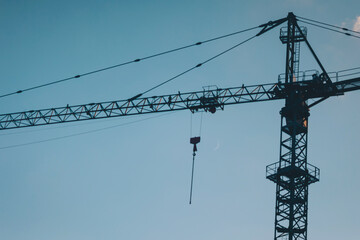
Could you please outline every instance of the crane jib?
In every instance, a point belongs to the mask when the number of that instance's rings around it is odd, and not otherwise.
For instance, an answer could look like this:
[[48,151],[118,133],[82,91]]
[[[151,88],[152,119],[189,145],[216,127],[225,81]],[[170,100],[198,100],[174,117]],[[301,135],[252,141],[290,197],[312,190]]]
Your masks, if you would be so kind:
[[360,89],[360,77],[332,83],[336,90],[330,89],[328,84],[314,81],[305,81],[288,84],[277,83],[246,86],[227,88],[219,88],[194,92],[170,94],[171,95],[156,96],[116,101],[86,104],[47,109],[34,110],[14,113],[0,114],[0,130],[37,126],[94,119],[99,119],[143,114],[181,110],[190,110],[193,112],[201,110],[207,111],[213,113],[218,109],[223,110],[225,105],[229,105],[245,103],[284,99],[287,95],[287,89],[296,87],[307,95],[307,99],[339,95],[343,93]]

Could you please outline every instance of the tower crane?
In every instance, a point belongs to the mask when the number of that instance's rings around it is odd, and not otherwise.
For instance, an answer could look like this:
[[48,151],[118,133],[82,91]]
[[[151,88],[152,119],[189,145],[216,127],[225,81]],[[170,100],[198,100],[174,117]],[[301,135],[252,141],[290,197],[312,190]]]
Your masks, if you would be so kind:
[[[201,91],[171,94],[158,96],[144,97],[140,94],[130,99],[44,109],[4,114],[0,114],[0,130],[20,128],[87,120],[147,114],[181,110],[189,110],[193,113],[200,110],[213,113],[229,105],[277,100],[285,100],[285,106],[280,110],[281,120],[280,153],[279,161],[266,167],[266,178],[276,183],[275,229],[274,234],[274,240],[286,239],[290,240],[307,239],[308,211],[308,186],[320,180],[320,170],[307,162],[308,121],[310,108],[330,97],[337,96],[360,89],[360,77],[337,81],[331,79],[309,43],[306,34],[306,28],[299,26],[296,17],[293,13],[289,13],[287,17],[262,25],[262,29],[258,35],[270,30],[286,22],[288,26],[281,28],[280,35],[281,42],[286,45],[286,62],[285,73],[276,83],[226,88],[205,89]],[[320,68],[322,73],[306,74],[300,74],[299,69],[300,42],[306,44]],[[315,100],[310,105],[308,100]]]

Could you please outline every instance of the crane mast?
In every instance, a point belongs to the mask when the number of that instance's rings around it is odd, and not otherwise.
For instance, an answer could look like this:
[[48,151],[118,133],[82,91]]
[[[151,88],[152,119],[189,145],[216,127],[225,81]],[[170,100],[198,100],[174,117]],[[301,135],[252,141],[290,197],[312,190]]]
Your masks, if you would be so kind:
[[290,13],[288,17],[288,25],[286,30],[281,29],[280,34],[280,39],[286,46],[286,60],[285,77],[286,91],[285,106],[280,110],[281,118],[280,151],[280,158],[278,162],[267,166],[266,170],[268,179],[276,183],[275,227],[274,239],[286,239],[290,240],[301,239],[307,239],[308,189],[309,184],[319,181],[319,169],[307,163],[308,118],[310,114],[305,93],[295,84],[299,76],[299,68],[300,42],[304,41],[306,37],[306,29],[302,28],[297,29],[295,16]]
[[[307,240],[308,210],[308,185],[319,181],[320,170],[307,162],[308,122],[310,108],[332,96],[336,96],[360,89],[360,77],[333,82],[328,75],[306,38],[306,29],[298,26],[294,13],[289,13],[287,17],[262,25],[263,29],[257,34],[259,35],[287,21],[287,27],[280,30],[280,39],[286,46],[286,56],[285,77],[276,83],[226,88],[205,89],[201,91],[146,97],[140,97],[141,94],[126,100],[96,103],[28,111],[4,114],[0,114],[0,130],[20,128],[79,121],[116,117],[182,110],[189,110],[193,112],[201,110],[215,113],[217,109],[223,110],[226,105],[230,105],[246,103],[285,99],[285,106],[280,110],[281,120],[280,153],[279,161],[266,167],[266,178],[276,183],[275,227],[274,240]],[[315,74],[306,79],[299,79],[300,42],[305,42],[322,71],[322,74]],[[307,104],[309,99],[315,99],[315,103]]]

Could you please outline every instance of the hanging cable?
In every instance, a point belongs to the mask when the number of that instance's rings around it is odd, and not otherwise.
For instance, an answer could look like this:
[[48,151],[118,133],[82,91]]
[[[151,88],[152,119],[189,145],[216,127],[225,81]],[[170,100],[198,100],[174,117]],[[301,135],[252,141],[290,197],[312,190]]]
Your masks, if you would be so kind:
[[31,145],[41,143],[47,142],[69,138],[77,136],[84,135],[88,134],[102,131],[119,127],[129,125],[148,120],[165,116],[166,115],[172,114],[171,112],[169,113],[167,113],[160,115],[152,117],[136,120],[129,122],[115,125],[101,128],[83,132],[72,134],[64,136],[57,137],[31,142],[19,144],[0,147],[0,150],[13,148]]
[[207,43],[225,38],[232,36],[259,28],[261,26],[255,26],[257,27],[253,27],[238,31],[228,34],[217,37],[202,41],[196,42],[196,43],[180,47],[155,54],[148,56],[125,62],[114,65],[108,67],[102,68],[92,71],[66,78],[43,84],[28,88],[9,93],[1,95],[0,94],[0,98],[22,93],[24,92],[33,90],[44,87],[60,83],[86,76],[101,72],[115,68],[138,62],[171,53],[182,50],[192,47],[201,45]]
[[192,202],[192,197],[193,181],[194,171],[195,155],[196,155],[194,151],[193,155],[192,166],[191,182],[190,189],[190,193],[189,204],[193,203]]
[[313,23],[302,20],[298,20],[299,22],[303,22],[303,23],[318,27],[323,29],[339,33],[344,34],[344,35],[356,38],[359,38],[360,40],[360,36],[357,36],[347,32],[337,30],[329,28],[330,27],[326,27]]
[[202,129],[203,119],[203,112],[201,112],[200,122],[200,126],[199,129],[200,127],[199,132],[199,136],[201,136]]
[[193,151],[192,166],[191,180],[190,191],[190,195],[189,204],[193,203],[192,202],[192,197],[193,185],[194,173],[194,169],[195,159],[197,148],[196,144],[200,142],[200,136],[198,137],[194,137],[190,138],[190,143],[194,145],[193,147]]
[[190,139],[192,135],[192,127],[193,123],[192,125],[193,119],[193,114],[190,110]]
[[230,51],[251,40],[256,37],[258,36],[256,35],[253,36],[237,44],[210,58],[185,71],[163,82],[145,91],[140,94],[136,95],[135,97],[131,98],[132,100],[137,98],[159,87],[169,82],[174,80],[179,77],[195,69],[200,67],[213,60]]
[[203,120],[203,112],[201,112],[200,118],[199,135],[195,137],[192,137],[193,117],[193,113],[191,113],[190,132],[190,143],[193,144],[193,152],[192,157],[193,155],[192,162],[191,180],[190,187],[190,193],[189,204],[193,203],[192,202],[193,183],[194,179],[194,175],[195,159],[196,154],[197,150],[197,145],[200,141],[201,137],[202,124]]
[[315,20],[313,20],[311,19],[298,16],[295,16],[298,18],[309,21],[317,23],[331,27],[340,29],[344,31],[347,31],[355,33],[360,34],[360,32],[359,31],[355,31],[347,28],[334,25],[322,22]]

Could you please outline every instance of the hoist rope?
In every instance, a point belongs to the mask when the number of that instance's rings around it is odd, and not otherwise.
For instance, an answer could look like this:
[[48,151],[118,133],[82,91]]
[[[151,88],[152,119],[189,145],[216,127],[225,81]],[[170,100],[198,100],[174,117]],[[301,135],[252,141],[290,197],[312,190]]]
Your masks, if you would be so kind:
[[189,204],[193,203],[192,202],[192,198],[193,184],[194,170],[195,155],[196,156],[195,150],[193,153],[192,166],[191,182],[190,191],[190,197]]

